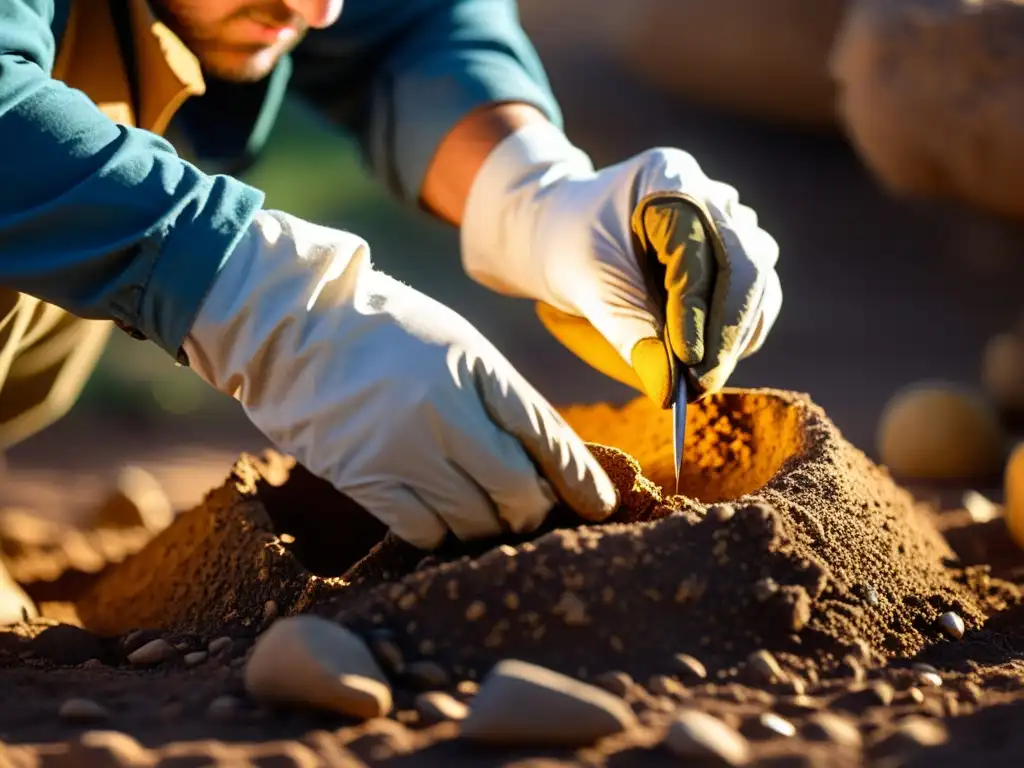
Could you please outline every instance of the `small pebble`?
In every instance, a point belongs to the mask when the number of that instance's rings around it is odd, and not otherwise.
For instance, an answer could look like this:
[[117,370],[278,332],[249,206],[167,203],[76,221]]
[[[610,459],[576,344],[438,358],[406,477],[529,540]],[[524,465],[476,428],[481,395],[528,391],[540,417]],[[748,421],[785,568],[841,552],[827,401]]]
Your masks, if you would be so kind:
[[880,748],[883,753],[888,754],[900,753],[925,747],[934,747],[943,744],[947,738],[946,730],[941,723],[923,716],[913,715],[902,720],[894,732],[883,741]]
[[895,695],[895,689],[890,683],[883,681],[877,681],[870,686],[873,697],[882,705],[887,706],[891,704]]
[[158,638],[150,641],[128,655],[128,661],[132,664],[138,666],[148,666],[158,664],[176,655],[177,651],[172,645],[162,638]]
[[765,578],[757,581],[754,585],[754,597],[760,602],[764,602],[774,595],[779,591],[779,586],[775,580],[771,578]]
[[919,688],[915,687],[911,687],[908,691],[909,696],[915,703],[920,704],[924,703],[925,699],[924,693]]
[[380,631],[371,633],[369,640],[371,650],[386,672],[396,675],[400,674],[404,671],[405,663],[403,654],[399,646],[392,638],[390,632]]
[[226,650],[232,647],[234,641],[231,637],[223,636],[210,641],[207,649],[211,655],[217,655]]
[[222,695],[211,701],[206,710],[206,716],[211,719],[216,720],[228,720],[233,718],[239,711],[241,707],[241,701],[234,696],[226,695]]
[[941,687],[943,684],[943,679],[937,672],[923,672],[918,675],[918,681],[926,686],[935,687]]
[[760,725],[766,730],[774,734],[784,737],[793,737],[796,733],[796,727],[789,721],[775,713],[769,712],[761,714],[758,719]]
[[633,688],[634,682],[628,674],[620,671],[610,671],[601,674],[594,678],[593,683],[621,698],[625,698]]
[[472,680],[461,680],[456,686],[456,691],[461,695],[468,697],[475,696],[479,690],[479,683]]
[[102,661],[96,658],[90,658],[81,664],[81,668],[89,670],[101,669],[105,666]]
[[654,675],[649,680],[647,686],[648,690],[653,694],[659,696],[681,696],[686,691],[682,684],[670,677],[663,675]]
[[208,657],[208,653],[204,651],[197,651],[184,655],[183,660],[185,666],[192,667],[203,663]]
[[805,737],[811,740],[829,742],[839,746],[854,749],[861,748],[862,738],[855,722],[848,718],[829,712],[818,712],[809,717],[803,731]]
[[961,699],[973,704],[977,704],[981,702],[983,695],[979,686],[971,681],[965,681],[960,685],[959,694]]
[[449,675],[443,667],[434,662],[421,660],[408,664],[405,671],[404,677],[411,685],[420,690],[427,690],[445,688],[449,682]]
[[483,682],[461,727],[462,737],[480,743],[526,746],[584,746],[633,726],[637,720],[631,708],[620,698],[602,689],[539,666],[516,660],[505,660],[494,666]]
[[735,508],[728,504],[715,504],[708,508],[706,515],[707,518],[718,523],[723,523],[727,522],[733,518],[735,514]]
[[778,662],[772,654],[765,650],[760,650],[750,654],[747,658],[747,664],[749,669],[758,677],[768,682],[785,679],[785,675],[781,667]]
[[691,678],[695,680],[704,680],[707,676],[707,672],[705,666],[696,658],[687,654],[677,654],[673,657],[674,665],[674,671],[678,672],[683,679]]
[[386,678],[368,648],[358,636],[340,625],[312,615],[304,614],[278,620],[258,638],[244,672],[245,689],[253,699],[267,705],[282,704],[323,709],[364,719],[381,717],[389,713],[392,707],[392,694]]
[[126,653],[131,653],[153,638],[156,633],[152,630],[143,629],[139,629],[131,632],[125,636],[122,642],[122,646]]
[[269,600],[264,604],[263,617],[264,622],[269,622],[274,620],[278,614],[278,608],[277,603],[273,600]]
[[964,635],[965,627],[964,620],[956,613],[951,611],[943,614],[939,619],[939,624],[942,630],[950,637],[957,640],[961,639]]
[[414,705],[424,723],[430,725],[447,721],[462,721],[468,716],[469,708],[463,703],[443,691],[430,691],[418,694],[415,699]]
[[58,711],[58,715],[62,721],[79,723],[90,722],[99,722],[107,720],[109,716],[107,709],[92,700],[83,698],[69,698],[62,703]]
[[665,746],[678,756],[687,760],[706,760],[710,758],[724,765],[733,766],[743,765],[750,760],[751,752],[748,741],[736,730],[712,715],[698,710],[687,709],[680,712],[670,725],[664,740]]

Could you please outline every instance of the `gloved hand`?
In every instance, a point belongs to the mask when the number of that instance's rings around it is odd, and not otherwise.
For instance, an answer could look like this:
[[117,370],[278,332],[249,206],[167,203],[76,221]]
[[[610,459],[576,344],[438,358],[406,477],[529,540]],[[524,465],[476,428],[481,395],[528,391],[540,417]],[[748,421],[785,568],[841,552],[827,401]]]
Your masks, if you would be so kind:
[[353,234],[314,225],[277,211],[261,212],[218,276],[184,344],[192,368],[212,386],[240,400],[252,422],[281,449],[365,507],[404,540],[423,549],[438,546],[449,531],[464,539],[533,530],[543,521],[558,496],[584,518],[597,522],[611,513],[618,502],[614,486],[579,437],[474,326],[448,308],[372,268],[367,243]]
[[[775,268],[779,246],[758,224],[754,211],[740,204],[734,188],[709,179],[690,155],[676,149],[652,149],[601,171],[552,124],[540,123],[524,127],[498,145],[487,158],[472,185],[461,225],[464,268],[473,279],[501,293],[537,299],[542,321],[567,346],[599,370],[644,392],[663,407],[670,405],[672,393],[668,345],[688,369],[701,394],[723,388],[739,360],[760,349],[781,308],[782,292]],[[701,258],[696,248],[685,248],[694,203],[702,213],[713,243]],[[667,300],[646,281],[644,260],[660,263],[658,280],[672,284]]]

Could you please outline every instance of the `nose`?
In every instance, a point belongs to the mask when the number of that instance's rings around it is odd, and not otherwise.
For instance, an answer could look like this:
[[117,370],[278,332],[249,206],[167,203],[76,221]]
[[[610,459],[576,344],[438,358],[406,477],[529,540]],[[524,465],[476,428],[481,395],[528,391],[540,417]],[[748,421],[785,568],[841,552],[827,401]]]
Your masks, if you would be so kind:
[[286,4],[292,12],[299,16],[312,28],[324,28],[334,23],[340,15],[344,0],[284,0]]

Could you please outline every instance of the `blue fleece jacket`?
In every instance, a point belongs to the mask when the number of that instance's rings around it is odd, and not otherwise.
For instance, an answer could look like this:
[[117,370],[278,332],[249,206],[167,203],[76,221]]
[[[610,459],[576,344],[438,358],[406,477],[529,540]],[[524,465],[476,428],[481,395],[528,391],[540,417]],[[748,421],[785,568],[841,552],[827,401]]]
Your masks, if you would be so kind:
[[70,0],[5,0],[0,3],[0,286],[33,295],[83,317],[111,319],[150,338],[171,354],[176,354],[212,283],[263,200],[263,194],[233,177],[258,155],[287,89],[307,97],[342,128],[358,137],[370,167],[395,195],[415,204],[429,161],[442,138],[462,117],[483,104],[513,100],[536,104],[557,124],[562,119],[534,50],[520,27],[514,0],[347,0],[338,24],[312,33],[264,82],[244,85],[207,79],[207,93],[186,103],[176,121],[201,161],[209,160],[226,173],[209,175],[179,157],[168,142],[146,131],[121,126],[106,118],[85,96],[50,77]]

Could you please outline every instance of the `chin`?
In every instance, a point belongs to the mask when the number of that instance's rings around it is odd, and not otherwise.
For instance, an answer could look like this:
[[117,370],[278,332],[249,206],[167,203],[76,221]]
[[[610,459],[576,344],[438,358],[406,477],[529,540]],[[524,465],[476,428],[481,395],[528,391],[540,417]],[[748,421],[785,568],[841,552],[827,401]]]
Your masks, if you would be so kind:
[[255,53],[226,53],[222,51],[217,53],[199,57],[203,71],[217,78],[228,81],[241,83],[258,81],[267,77],[273,70],[280,57],[284,52],[276,49],[266,49]]

